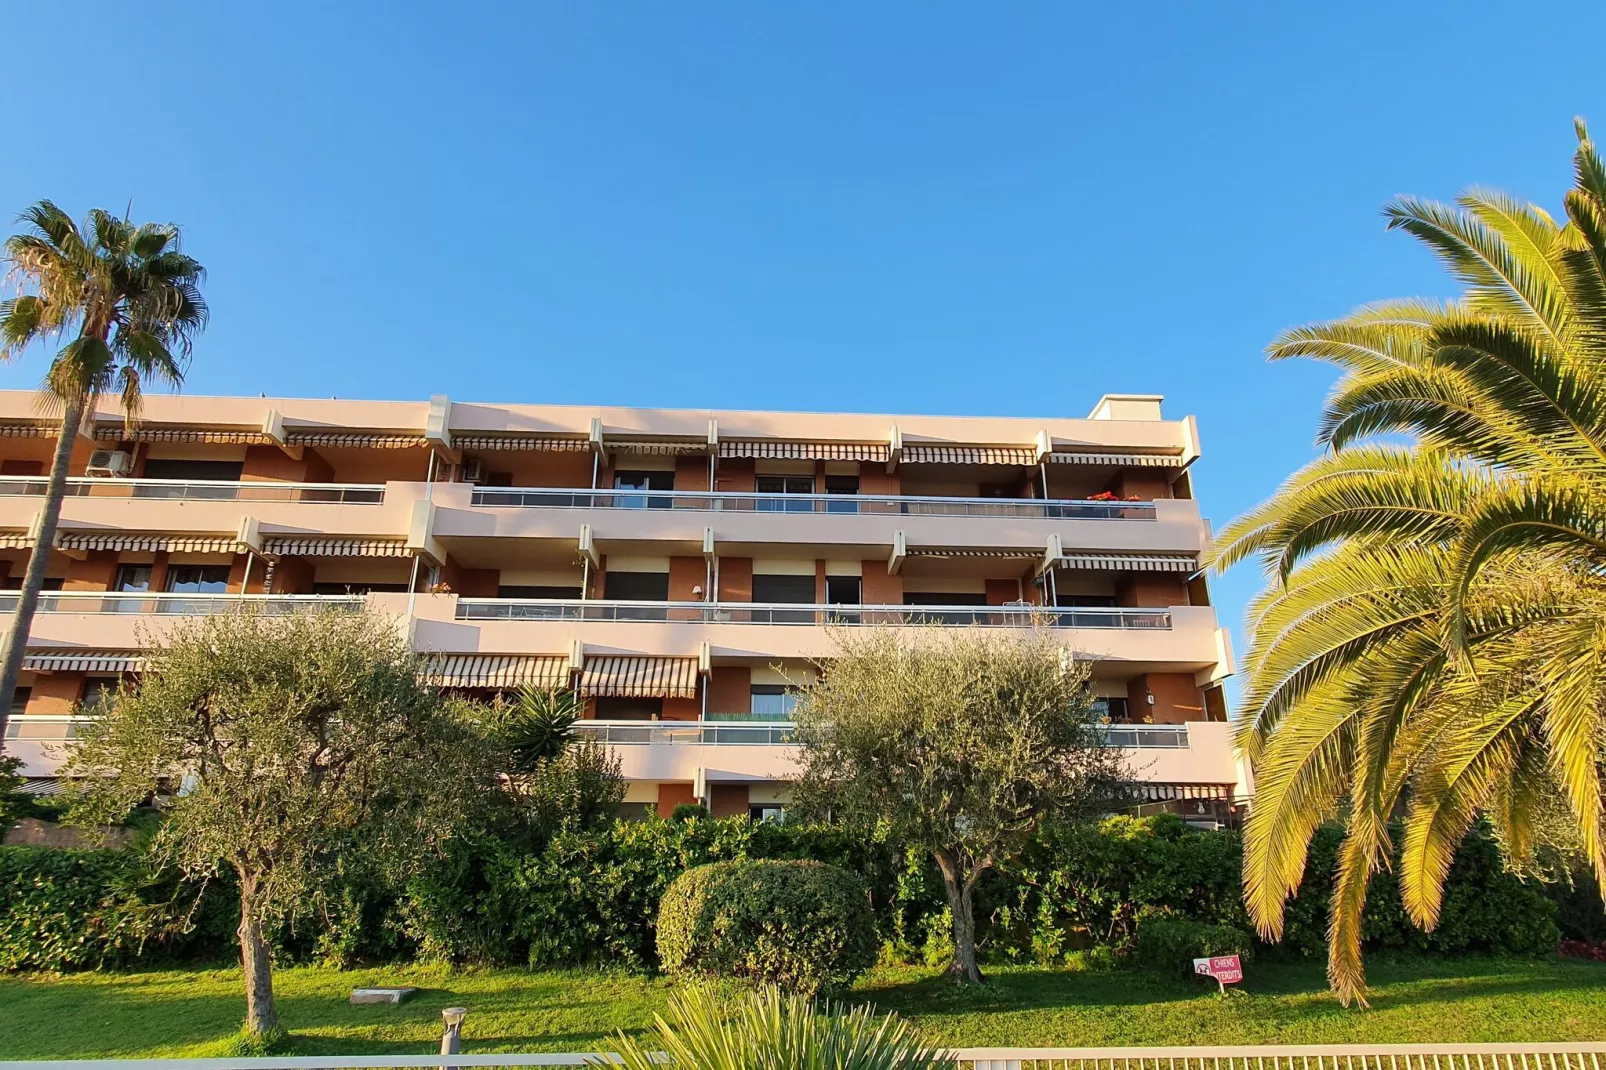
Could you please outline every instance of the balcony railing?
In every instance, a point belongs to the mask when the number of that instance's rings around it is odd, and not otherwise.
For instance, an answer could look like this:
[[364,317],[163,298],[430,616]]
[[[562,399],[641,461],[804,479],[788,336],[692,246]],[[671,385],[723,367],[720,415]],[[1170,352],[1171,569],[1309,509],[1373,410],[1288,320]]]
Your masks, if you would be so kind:
[[[584,720],[574,723],[576,735],[613,745],[663,744],[789,745],[795,725],[789,722],[769,722],[764,724],[703,721],[668,722],[631,722]],[[1127,749],[1185,749],[1189,746],[1188,725],[1112,725],[1097,725],[1099,742],[1108,747]]]
[[658,744],[779,745],[789,743],[793,724],[774,722],[761,725],[695,721],[675,722],[623,722],[583,720],[575,723],[574,730],[578,736],[595,740],[611,745]]
[[737,512],[955,516],[1054,519],[1156,519],[1154,502],[1095,501],[1063,499],[1028,499],[826,494],[742,493],[718,492],[477,487],[472,491],[471,504],[482,507],[584,509],[660,509]]
[[[69,478],[64,492],[70,497],[91,497],[225,501],[357,504],[381,504],[384,497],[384,485],[321,483],[248,482],[193,480],[88,478]],[[49,481],[43,477],[0,477],[0,496],[44,496]]]
[[1099,726],[1099,737],[1104,746],[1128,749],[1186,749],[1189,745],[1188,728],[1187,724],[1154,725],[1104,724]]
[[[271,615],[284,615],[301,611],[325,609],[356,612],[364,606],[362,595],[284,595],[143,593],[135,592],[45,592],[39,596],[38,612],[68,614],[108,614],[182,616],[202,616],[246,608]],[[14,613],[19,595],[12,592],[0,593],[0,615]]]
[[731,603],[551,600],[537,599],[465,599],[458,600],[456,615],[459,620],[525,620],[760,624],[769,625],[848,626],[941,624],[992,627],[1030,627],[1109,629],[1170,629],[1171,613],[1157,609],[1015,606],[860,606],[781,603]]

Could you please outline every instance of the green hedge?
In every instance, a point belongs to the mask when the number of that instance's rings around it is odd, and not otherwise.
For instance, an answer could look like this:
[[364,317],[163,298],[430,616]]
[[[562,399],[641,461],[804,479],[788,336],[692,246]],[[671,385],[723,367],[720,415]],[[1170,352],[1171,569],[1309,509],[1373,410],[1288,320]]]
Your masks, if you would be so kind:
[[1152,913],[1140,919],[1136,928],[1135,961],[1141,965],[1159,972],[1193,974],[1192,959],[1203,957],[1237,955],[1246,962],[1252,955],[1253,941],[1249,933],[1234,926],[1202,922],[1168,913]]
[[[318,921],[278,935],[284,960],[350,964],[418,957],[463,963],[656,967],[658,907],[670,882],[690,867],[725,860],[812,859],[847,869],[867,886],[878,937],[891,955],[915,962],[940,953],[947,937],[941,881],[929,860],[831,828],[709,819],[619,823],[601,830],[560,833],[538,850],[483,834],[454,841],[434,866],[400,890],[353,878]],[[1058,962],[1082,948],[1106,947],[1118,957],[1136,953],[1139,918],[1160,913],[1249,932],[1239,889],[1241,850],[1236,833],[1196,831],[1167,816],[1045,830],[1018,861],[989,874],[978,889],[978,928],[982,954],[990,959]],[[196,886],[148,876],[134,856],[121,852],[0,848],[0,968],[83,968],[177,956],[233,957],[233,889],[226,878]],[[1442,921],[1433,933],[1423,934],[1408,924],[1392,873],[1377,873],[1367,905],[1365,939],[1370,949],[1544,953],[1558,943],[1554,906],[1543,888],[1505,873],[1493,838],[1477,830],[1463,843],[1448,878]],[[1322,957],[1338,829],[1322,829],[1314,840],[1304,885],[1288,908],[1285,941],[1259,954]]]
[[666,972],[740,979],[810,994],[844,990],[877,959],[878,949],[874,919],[864,884],[846,870],[811,860],[757,860],[710,863],[688,869],[671,883],[662,898],[658,916],[657,949],[661,966]]

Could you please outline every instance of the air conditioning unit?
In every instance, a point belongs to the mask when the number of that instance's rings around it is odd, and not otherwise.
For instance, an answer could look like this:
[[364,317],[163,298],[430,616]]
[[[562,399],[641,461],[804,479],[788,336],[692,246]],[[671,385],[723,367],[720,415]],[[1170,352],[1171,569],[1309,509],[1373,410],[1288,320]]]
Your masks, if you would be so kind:
[[132,455],[125,451],[97,450],[92,452],[86,470],[86,476],[97,477],[125,477],[132,470]]
[[484,461],[480,458],[465,458],[461,465],[461,481],[477,484],[484,483]]

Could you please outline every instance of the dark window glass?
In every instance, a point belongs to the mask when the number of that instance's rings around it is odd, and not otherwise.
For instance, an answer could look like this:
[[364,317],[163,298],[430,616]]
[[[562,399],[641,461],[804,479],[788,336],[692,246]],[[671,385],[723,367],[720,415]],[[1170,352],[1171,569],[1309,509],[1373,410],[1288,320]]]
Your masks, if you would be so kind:
[[144,477],[153,479],[239,481],[243,468],[243,462],[178,459],[149,459],[145,462]]
[[171,565],[167,571],[165,590],[171,593],[196,594],[226,593],[230,567],[224,566]]
[[371,593],[406,593],[407,583],[373,583],[363,582],[349,583],[327,582],[320,583],[314,582],[313,593],[323,595],[357,595]]
[[781,804],[752,804],[748,807],[750,820],[756,822],[766,822],[783,823],[785,819],[785,812]]
[[96,705],[104,699],[114,695],[121,679],[114,676],[96,676],[85,679],[81,704],[86,707]]
[[1129,720],[1128,699],[1121,697],[1096,698],[1093,704],[1094,713],[1095,717],[1107,717],[1114,722],[1125,722]]
[[904,604],[909,605],[977,606],[985,606],[987,602],[985,594],[905,592]]
[[500,585],[497,590],[498,597],[507,598],[569,600],[579,600],[581,596],[581,588],[577,585],[572,587],[562,586],[516,585]]
[[597,697],[596,701],[596,718],[603,720],[656,720],[661,718],[663,701],[659,698]]
[[152,565],[120,565],[111,590],[119,592],[142,592],[149,591],[152,577]]
[[[755,491],[766,494],[808,495],[814,493],[815,485],[813,476],[757,476],[755,484]],[[757,511],[796,512],[812,512],[815,504],[810,500],[782,501],[759,499],[756,505]]]
[[789,720],[793,715],[797,702],[796,692],[783,685],[751,685],[750,698],[750,710],[753,717],[762,719]]
[[[849,497],[859,495],[860,482],[858,476],[826,476],[824,480],[825,493],[829,495]],[[860,503],[852,500],[826,502],[826,511],[833,513],[858,513]]]
[[610,571],[605,574],[604,587],[604,599],[619,601],[668,601],[669,579],[668,573],[648,572],[618,572]]
[[1117,604],[1114,595],[1067,594],[1062,593],[1057,596],[1056,604],[1061,607],[1113,607]]
[[763,575],[755,574],[752,580],[753,602],[758,603],[792,603],[811,604],[815,602],[816,579],[811,575]]
[[19,716],[24,715],[31,695],[31,687],[22,686],[15,688],[10,712],[10,716]]
[[826,578],[826,603],[834,605],[857,605],[861,603],[861,576],[828,576]]

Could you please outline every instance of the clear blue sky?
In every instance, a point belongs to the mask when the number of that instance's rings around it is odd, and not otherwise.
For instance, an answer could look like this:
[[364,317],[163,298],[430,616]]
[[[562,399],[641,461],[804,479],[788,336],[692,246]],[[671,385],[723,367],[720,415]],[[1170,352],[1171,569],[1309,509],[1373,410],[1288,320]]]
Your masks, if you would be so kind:
[[[0,172],[0,215],[47,196],[77,214],[95,204],[185,226],[187,249],[209,266],[213,324],[198,348],[187,391],[636,405],[1083,416],[1102,392],[1164,392],[1169,415],[1197,414],[1205,447],[1195,486],[1217,525],[1257,501],[1306,458],[1327,369],[1264,363],[1261,348],[1278,329],[1383,297],[1453,292],[1426,254],[1382,228],[1378,208],[1396,192],[1448,197],[1471,183],[1501,186],[1559,211],[1577,113],[1606,133],[1606,4],[1348,4],[556,3],[50,3],[5,5],[7,154]],[[1245,567],[1215,585],[1224,616],[1235,624],[1259,577]],[[39,354],[0,372],[0,386],[33,386],[43,365]]]

